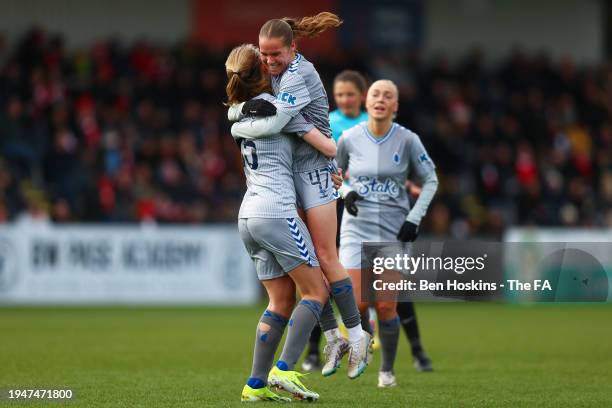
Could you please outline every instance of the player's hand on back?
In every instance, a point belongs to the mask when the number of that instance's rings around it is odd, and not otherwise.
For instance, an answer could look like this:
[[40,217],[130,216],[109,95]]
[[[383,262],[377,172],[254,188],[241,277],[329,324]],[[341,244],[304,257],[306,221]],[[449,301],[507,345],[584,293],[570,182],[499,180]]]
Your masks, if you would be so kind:
[[263,99],[252,99],[246,102],[245,102],[242,108],[242,113],[247,116],[274,116],[277,110],[276,106],[270,102]]
[[418,236],[418,226],[410,221],[405,221],[399,231],[397,235],[397,239],[403,242],[411,242],[415,241]]

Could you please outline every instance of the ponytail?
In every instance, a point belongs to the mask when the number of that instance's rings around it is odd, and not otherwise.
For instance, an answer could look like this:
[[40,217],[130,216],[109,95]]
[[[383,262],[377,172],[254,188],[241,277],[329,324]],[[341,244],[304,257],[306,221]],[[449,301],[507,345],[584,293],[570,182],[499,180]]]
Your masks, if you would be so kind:
[[289,46],[294,40],[305,37],[312,38],[317,36],[328,28],[341,26],[342,22],[338,16],[329,12],[322,12],[314,16],[304,17],[298,20],[287,17],[280,19],[275,19],[269,20],[261,27],[259,37],[276,38],[281,38],[285,46]]
[[225,63],[227,78],[226,92],[228,99],[226,104],[231,105],[245,101],[264,92],[271,92],[269,77],[261,72],[259,50],[254,46],[250,44],[244,44],[233,49]]

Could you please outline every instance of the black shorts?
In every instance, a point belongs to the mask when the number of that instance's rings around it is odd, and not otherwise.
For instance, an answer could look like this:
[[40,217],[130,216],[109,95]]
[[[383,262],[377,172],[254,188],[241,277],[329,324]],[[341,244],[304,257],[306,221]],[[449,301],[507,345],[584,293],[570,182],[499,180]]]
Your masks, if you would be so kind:
[[344,199],[342,198],[338,198],[336,202],[337,206],[337,228],[336,243],[336,247],[339,248],[340,246],[340,231],[342,219],[344,208]]

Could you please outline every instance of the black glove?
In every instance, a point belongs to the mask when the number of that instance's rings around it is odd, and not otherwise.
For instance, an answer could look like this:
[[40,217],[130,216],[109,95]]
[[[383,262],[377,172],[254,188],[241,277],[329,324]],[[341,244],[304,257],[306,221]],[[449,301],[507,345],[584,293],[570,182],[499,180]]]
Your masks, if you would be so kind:
[[397,235],[397,239],[403,242],[411,242],[415,241],[418,236],[418,226],[411,222],[405,221]]
[[345,197],[344,200],[344,204],[346,209],[348,213],[354,216],[358,216],[358,209],[355,203],[356,201],[363,200],[363,199],[364,198],[354,191],[350,191]]
[[252,99],[246,102],[245,102],[241,110],[244,115],[249,116],[272,116],[276,114],[277,109],[274,104],[263,99]]

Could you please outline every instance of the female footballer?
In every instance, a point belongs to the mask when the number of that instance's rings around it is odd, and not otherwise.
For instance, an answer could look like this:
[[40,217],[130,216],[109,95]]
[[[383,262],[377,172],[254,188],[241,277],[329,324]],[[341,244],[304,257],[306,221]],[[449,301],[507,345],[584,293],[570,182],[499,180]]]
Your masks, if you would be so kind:
[[[339,142],[337,158],[339,167],[348,170],[349,182],[344,192],[345,202],[345,212],[342,222],[340,245],[340,260],[347,268],[355,286],[355,293],[360,293],[361,245],[363,241],[387,242],[392,241],[413,242],[418,234],[418,227],[437,189],[438,183],[434,165],[417,135],[393,121],[398,108],[398,91],[395,84],[388,80],[378,80],[371,85],[366,96],[367,121],[344,132]],[[399,334],[399,319],[397,313],[397,301],[376,301],[374,305],[379,318],[382,353],[382,363],[379,373],[378,387],[387,387],[397,385],[393,370]],[[405,182],[409,176],[417,176],[423,183],[421,193],[414,206],[410,208]],[[358,300],[360,311],[365,312],[369,304]]]
[[[367,81],[358,71],[345,70],[336,75],[333,84],[333,96],[337,109],[331,112],[329,116],[333,139],[337,142],[344,131],[368,119],[368,115],[362,108],[366,98],[367,88]],[[410,345],[415,367],[419,371],[433,371],[431,361],[423,349],[419,331],[415,308],[413,302],[398,302],[397,310],[400,321]],[[320,365],[319,346],[321,330],[317,324],[313,330],[309,342],[307,354],[302,364],[302,368],[306,371],[311,371]],[[337,199],[338,231],[336,244],[339,248],[340,229],[344,207],[344,199]],[[361,315],[362,327],[373,336],[375,332],[370,324],[370,312]],[[406,179],[406,187],[409,191],[411,196],[416,197],[420,194],[421,189]],[[380,343],[377,338],[375,346]]]
[[[333,85],[333,95],[335,103],[338,109],[330,112],[329,117],[330,126],[332,134],[332,138],[337,142],[342,132],[367,119],[367,113],[361,109],[364,102],[367,89],[367,84],[365,78],[359,73],[355,71],[345,70],[335,77]],[[307,353],[302,364],[302,368],[306,371],[312,371],[316,369],[320,369],[320,361],[319,346],[321,335],[321,330],[320,326],[315,326],[309,340],[309,344]],[[336,248],[339,248],[339,233],[342,214],[344,207],[343,199],[339,198],[336,202],[337,225],[336,242]],[[368,322],[363,320],[362,315],[362,326],[372,335],[372,330],[363,325]]]

